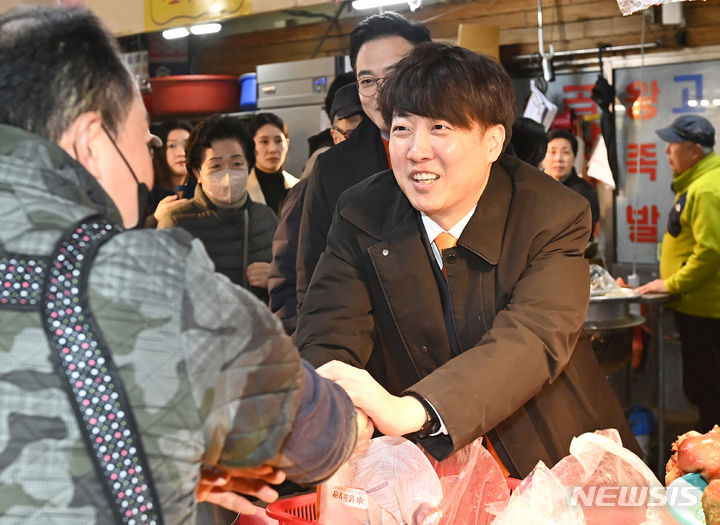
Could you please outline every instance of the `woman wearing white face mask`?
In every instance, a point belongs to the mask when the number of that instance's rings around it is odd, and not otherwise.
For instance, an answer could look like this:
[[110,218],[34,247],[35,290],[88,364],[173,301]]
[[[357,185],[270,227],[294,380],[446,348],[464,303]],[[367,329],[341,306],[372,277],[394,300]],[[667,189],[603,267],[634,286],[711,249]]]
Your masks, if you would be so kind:
[[202,241],[218,272],[223,273],[235,283],[246,287],[262,300],[268,302],[267,281],[273,236],[278,223],[277,217],[268,206],[252,201],[247,192],[248,174],[254,163],[254,146],[252,138],[242,122],[238,118],[213,116],[199,123],[194,129],[186,144],[186,160],[188,171],[194,173],[198,181],[193,199],[172,209],[160,222],[158,228],[180,226]]

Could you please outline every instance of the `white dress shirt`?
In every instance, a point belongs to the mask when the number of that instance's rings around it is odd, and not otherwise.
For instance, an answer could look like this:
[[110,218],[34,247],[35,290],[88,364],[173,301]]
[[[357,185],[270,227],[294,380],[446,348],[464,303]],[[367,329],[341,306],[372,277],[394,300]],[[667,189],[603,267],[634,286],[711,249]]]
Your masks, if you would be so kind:
[[431,243],[432,250],[438,265],[442,270],[443,266],[443,260],[439,249],[436,245],[434,239],[442,232],[448,233],[456,239],[458,239],[475,211],[476,207],[475,205],[466,216],[465,216],[449,230],[445,230],[432,219],[423,212],[421,212],[421,219],[428,238]]

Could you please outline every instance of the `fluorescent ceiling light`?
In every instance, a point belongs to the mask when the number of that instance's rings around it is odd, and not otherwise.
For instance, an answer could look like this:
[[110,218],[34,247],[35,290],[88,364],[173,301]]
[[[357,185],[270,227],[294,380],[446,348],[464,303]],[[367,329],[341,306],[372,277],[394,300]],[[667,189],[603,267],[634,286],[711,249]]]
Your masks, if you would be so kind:
[[421,0],[354,0],[352,3],[352,7],[357,10],[364,10],[402,4],[408,4],[413,11],[421,4]]
[[163,38],[168,39],[168,40],[186,37],[190,34],[186,27],[178,27],[176,28],[168,29],[163,31],[162,34]]
[[198,24],[191,26],[190,31],[193,35],[202,35],[216,33],[221,30],[221,23],[206,23],[204,24]]

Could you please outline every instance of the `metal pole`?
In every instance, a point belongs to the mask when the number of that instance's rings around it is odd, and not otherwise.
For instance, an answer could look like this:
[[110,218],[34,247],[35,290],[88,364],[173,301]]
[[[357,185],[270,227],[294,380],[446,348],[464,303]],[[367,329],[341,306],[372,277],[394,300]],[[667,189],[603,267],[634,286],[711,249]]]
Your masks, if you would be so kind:
[[658,361],[657,365],[658,383],[658,427],[657,431],[658,439],[658,454],[657,471],[659,476],[664,476],[665,470],[665,450],[664,439],[665,417],[665,399],[664,376],[665,363],[664,354],[664,335],[663,318],[664,306],[663,302],[658,302],[656,337],[657,335],[657,357]]
[[[651,48],[656,48],[661,45],[657,42],[652,42],[645,44],[639,44],[603,47],[605,53],[639,50]],[[554,51],[553,55],[555,58],[562,57],[568,57],[577,55],[592,54],[596,54],[599,48],[587,48],[589,49],[584,49],[564,51]],[[507,58],[510,62],[525,60],[536,60],[540,54],[530,54],[518,55]]]
[[341,13],[345,8],[349,4],[350,0],[344,0],[339,7],[324,34],[318,43],[314,51],[311,56],[311,58],[315,58],[317,55],[328,36],[330,32],[337,23]]

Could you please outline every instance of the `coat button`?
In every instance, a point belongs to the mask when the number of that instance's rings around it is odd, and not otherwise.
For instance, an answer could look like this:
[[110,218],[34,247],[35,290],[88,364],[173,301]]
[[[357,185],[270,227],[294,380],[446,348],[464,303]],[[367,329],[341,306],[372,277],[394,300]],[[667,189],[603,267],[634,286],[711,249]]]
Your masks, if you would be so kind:
[[428,347],[424,345],[423,345],[418,349],[423,353],[427,353],[428,351]]
[[383,249],[381,253],[382,253],[383,256],[387,256],[389,254],[389,250],[387,249]]
[[450,252],[446,257],[447,263],[450,264],[454,264],[457,260],[457,256],[455,252]]

